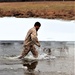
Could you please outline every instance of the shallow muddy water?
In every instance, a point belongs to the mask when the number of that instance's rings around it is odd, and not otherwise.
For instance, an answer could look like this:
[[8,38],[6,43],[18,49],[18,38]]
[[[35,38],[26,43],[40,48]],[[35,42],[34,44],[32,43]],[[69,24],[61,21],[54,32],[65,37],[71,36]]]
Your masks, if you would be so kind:
[[[48,53],[47,49],[48,51],[48,48],[51,48],[51,55],[49,55],[49,59],[48,59],[45,57],[40,60],[30,61],[19,60],[15,59],[17,60],[13,59],[15,60],[10,60],[9,57],[13,57],[17,56],[21,53],[22,49],[22,45],[23,41],[0,41],[0,75],[14,75],[12,74],[17,75],[74,75],[74,71],[75,63],[74,64],[75,60],[74,62],[75,57],[74,59],[75,53],[74,55],[75,49],[75,47],[74,42],[60,42],[56,41],[58,42],[50,41],[40,41],[41,45],[41,48],[37,48],[37,49],[39,53],[39,55],[45,56],[43,55]],[[46,48],[46,50],[45,51],[42,49]],[[32,55],[31,53],[28,55]],[[6,57],[9,59],[4,58]],[[28,66],[28,70],[27,68]]]

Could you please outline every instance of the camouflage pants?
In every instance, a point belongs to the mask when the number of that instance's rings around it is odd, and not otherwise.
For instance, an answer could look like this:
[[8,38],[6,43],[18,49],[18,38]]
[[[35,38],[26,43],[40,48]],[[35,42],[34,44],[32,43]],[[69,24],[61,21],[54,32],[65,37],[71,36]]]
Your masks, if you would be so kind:
[[29,45],[31,46],[25,46],[22,53],[22,57],[26,56],[30,51],[31,51],[33,55],[35,58],[38,57],[38,53],[34,45]]

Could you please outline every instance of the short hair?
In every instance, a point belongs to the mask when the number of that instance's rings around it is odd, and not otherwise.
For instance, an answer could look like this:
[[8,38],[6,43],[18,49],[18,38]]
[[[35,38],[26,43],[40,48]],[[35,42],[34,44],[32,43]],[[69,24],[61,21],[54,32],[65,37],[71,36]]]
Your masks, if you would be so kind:
[[41,26],[40,22],[35,22],[34,26],[39,26],[40,27]]

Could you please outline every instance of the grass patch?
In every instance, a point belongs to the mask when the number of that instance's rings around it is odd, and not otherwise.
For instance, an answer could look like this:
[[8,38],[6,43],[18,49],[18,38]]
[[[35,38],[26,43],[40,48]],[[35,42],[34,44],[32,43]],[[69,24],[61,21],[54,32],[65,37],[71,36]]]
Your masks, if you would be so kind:
[[[63,1],[65,2],[61,1],[43,1],[39,2],[6,2],[0,3],[0,7],[1,13],[3,10],[4,14],[4,15],[1,16],[5,16],[5,12],[7,15],[10,11],[11,12],[10,15],[12,14],[13,16],[12,11],[18,11],[20,15],[20,13],[22,14],[18,17],[22,16],[20,17],[28,17],[26,16],[31,17],[38,17],[51,18],[53,15],[53,18],[60,17],[58,18],[63,18],[62,15],[65,17],[67,16],[67,18],[69,16],[74,19],[73,15],[74,16],[75,16],[74,12],[75,14],[75,9],[74,11],[75,7],[75,4],[74,6],[75,2],[73,1]],[[34,15],[33,16],[29,15],[31,16],[27,15],[27,12],[32,12],[30,13]],[[69,14],[67,15],[67,13],[71,13]]]

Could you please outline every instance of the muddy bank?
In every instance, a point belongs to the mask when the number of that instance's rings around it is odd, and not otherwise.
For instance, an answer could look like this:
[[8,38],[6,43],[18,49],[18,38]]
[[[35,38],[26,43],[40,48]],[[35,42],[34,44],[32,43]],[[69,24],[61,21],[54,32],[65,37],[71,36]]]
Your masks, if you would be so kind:
[[22,18],[35,17],[45,18],[52,19],[60,19],[71,20],[75,20],[75,14],[74,10],[63,10],[65,9],[57,11],[49,10],[28,10],[24,11],[14,10],[5,11],[1,9],[0,10],[0,17],[6,17],[4,16],[13,17],[11,16]]

